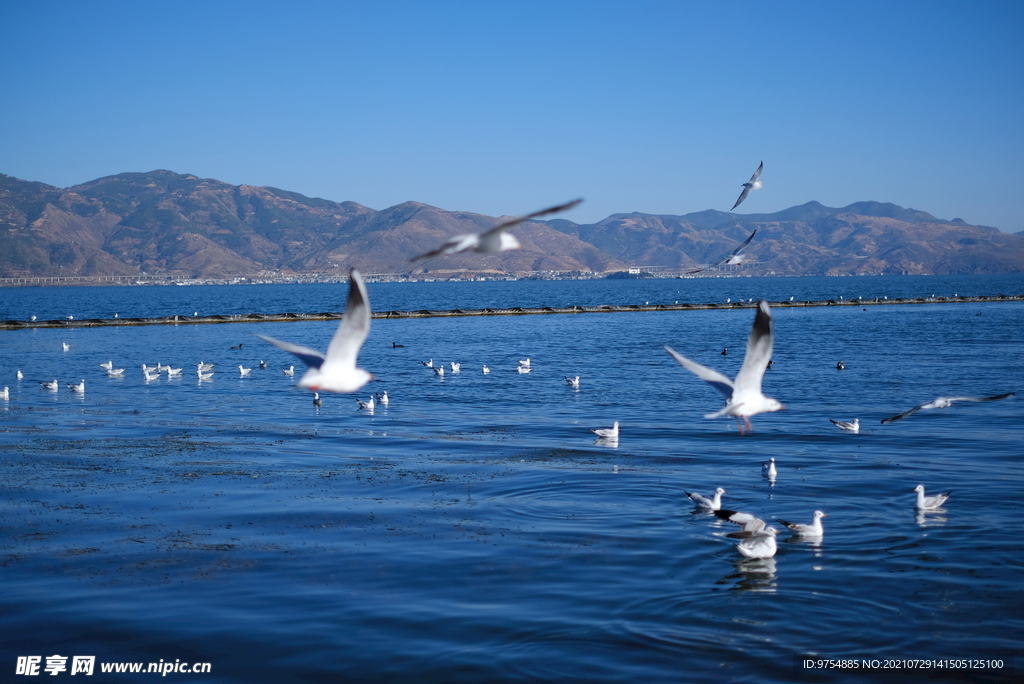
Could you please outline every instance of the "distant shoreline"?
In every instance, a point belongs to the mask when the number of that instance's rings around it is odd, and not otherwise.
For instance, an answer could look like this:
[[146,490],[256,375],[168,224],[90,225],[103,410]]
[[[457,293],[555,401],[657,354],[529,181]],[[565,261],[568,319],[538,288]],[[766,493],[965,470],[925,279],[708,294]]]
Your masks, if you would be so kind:
[[[11,320],[0,321],[0,330],[12,330],[38,328],[75,328],[236,323],[314,321],[343,319],[342,312],[323,312],[319,313],[297,313],[185,316],[179,315],[154,318],[123,318],[31,321]],[[697,304],[574,306],[564,307],[529,307],[439,310],[385,311],[373,312],[372,317],[379,319],[561,314],[609,313],[651,311],[672,311],[755,308],[756,302],[737,302]],[[940,303],[984,303],[1024,301],[1024,294],[1011,295],[896,298],[842,299],[768,302],[772,308],[792,308],[838,306],[872,306]]]

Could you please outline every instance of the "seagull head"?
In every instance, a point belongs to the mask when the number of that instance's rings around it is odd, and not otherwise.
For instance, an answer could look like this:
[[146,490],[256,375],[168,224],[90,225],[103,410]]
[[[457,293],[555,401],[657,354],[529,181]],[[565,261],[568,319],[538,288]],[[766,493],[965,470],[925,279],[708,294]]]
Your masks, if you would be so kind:
[[815,510],[813,514],[813,518],[816,519],[824,518],[825,517],[829,517],[825,513],[819,510]]
[[924,494],[924,489],[923,485],[920,484],[915,487],[914,491],[920,493]]
[[764,406],[764,412],[773,412],[785,409],[785,407],[777,400],[766,396]]

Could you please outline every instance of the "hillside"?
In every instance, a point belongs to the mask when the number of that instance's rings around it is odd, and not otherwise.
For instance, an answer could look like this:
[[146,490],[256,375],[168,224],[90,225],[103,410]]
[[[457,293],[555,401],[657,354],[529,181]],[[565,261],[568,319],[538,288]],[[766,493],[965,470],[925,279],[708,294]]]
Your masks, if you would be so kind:
[[157,274],[197,277],[275,273],[343,273],[353,265],[371,274],[519,273],[542,271],[607,272],[640,265],[686,270],[726,255],[757,228],[757,235],[747,250],[746,273],[788,275],[877,273],[991,273],[1024,272],[1024,237],[954,219],[947,222],[924,212],[876,202],[861,202],[837,209],[812,202],[771,214],[741,215],[710,210],[682,215],[615,214],[595,224],[578,224],[562,219],[526,222],[513,229],[524,249],[496,255],[462,254],[411,265],[409,258],[432,249],[453,235],[480,231],[496,224],[501,218],[441,209],[412,201],[378,211],[353,202],[334,202],[274,188],[231,184],[163,170],[110,176],[65,189],[0,175],[0,277],[81,275],[85,276]]

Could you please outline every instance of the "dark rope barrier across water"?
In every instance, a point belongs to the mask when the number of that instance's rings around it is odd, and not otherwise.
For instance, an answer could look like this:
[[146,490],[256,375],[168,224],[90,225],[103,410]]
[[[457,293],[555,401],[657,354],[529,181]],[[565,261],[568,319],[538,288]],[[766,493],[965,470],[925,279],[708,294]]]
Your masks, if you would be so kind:
[[[121,318],[54,320],[35,321],[7,320],[0,321],[0,331],[33,328],[75,328],[121,326],[203,324],[258,322],[283,322],[337,320],[343,318],[342,312],[323,312],[319,313],[300,313],[216,315],[192,316],[179,315],[151,318]],[[372,314],[373,318],[384,319],[483,316],[598,313],[649,311],[671,311],[755,308],[756,301],[698,304],[619,305],[548,307],[397,311],[379,311]],[[1024,294],[1016,295],[929,297],[883,299],[884,298],[769,302],[772,308],[838,306],[865,306],[940,303],[979,303],[1024,301]]]

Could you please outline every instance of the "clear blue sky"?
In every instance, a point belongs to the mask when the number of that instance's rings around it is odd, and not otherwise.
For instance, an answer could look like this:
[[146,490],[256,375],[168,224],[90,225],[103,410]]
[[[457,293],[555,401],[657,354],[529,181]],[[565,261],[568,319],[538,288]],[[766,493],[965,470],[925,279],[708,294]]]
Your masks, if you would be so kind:
[[1024,2],[597,2],[369,2],[144,2],[0,0],[0,173],[63,187],[122,172],[167,169],[237,184],[269,185],[336,201],[352,200],[378,210],[408,200],[491,215],[523,213],[583,195],[587,201],[564,218],[589,223],[616,212],[684,213],[712,208],[727,211],[761,159],[765,186],[740,206],[740,212],[771,212],[815,199],[831,207],[875,199],[1013,232],[1024,230],[1020,170],[1024,157]]

